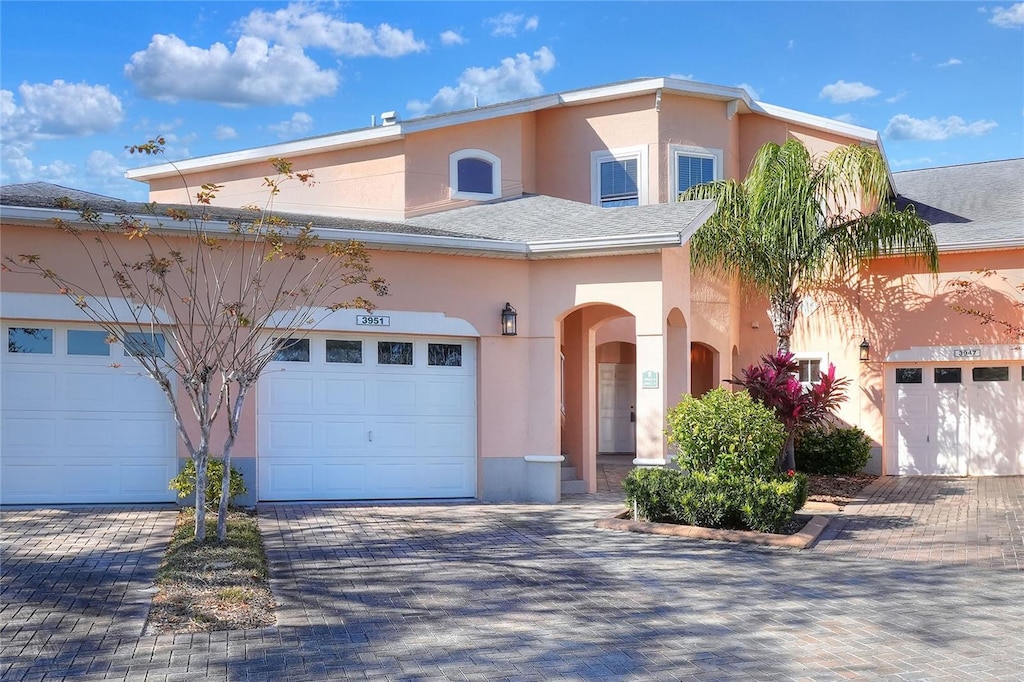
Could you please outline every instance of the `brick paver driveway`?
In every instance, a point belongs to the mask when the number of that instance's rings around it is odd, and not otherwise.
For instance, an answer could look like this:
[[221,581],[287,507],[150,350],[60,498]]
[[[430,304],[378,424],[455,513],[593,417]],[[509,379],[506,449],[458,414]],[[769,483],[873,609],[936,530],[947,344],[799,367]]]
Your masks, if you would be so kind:
[[[56,635],[47,642],[49,661],[88,659],[100,678],[152,680],[234,679],[243,680],[385,679],[518,680],[585,679],[1018,679],[1024,667],[1024,571],[981,565],[959,565],[867,557],[819,550],[797,551],[700,542],[593,529],[592,520],[617,508],[610,497],[574,498],[556,507],[497,505],[276,505],[261,507],[261,522],[272,566],[274,592],[282,603],[278,627],[246,632],[106,639],[102,625],[90,638],[70,643],[67,655]],[[40,679],[45,669],[6,658],[3,679]]]

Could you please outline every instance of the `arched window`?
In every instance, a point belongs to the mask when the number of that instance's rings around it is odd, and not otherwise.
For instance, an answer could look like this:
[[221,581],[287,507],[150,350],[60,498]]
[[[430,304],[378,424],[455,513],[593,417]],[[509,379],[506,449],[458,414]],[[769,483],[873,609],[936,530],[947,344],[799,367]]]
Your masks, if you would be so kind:
[[475,149],[464,149],[450,155],[450,195],[452,199],[484,200],[501,198],[501,160],[496,156],[483,150]]

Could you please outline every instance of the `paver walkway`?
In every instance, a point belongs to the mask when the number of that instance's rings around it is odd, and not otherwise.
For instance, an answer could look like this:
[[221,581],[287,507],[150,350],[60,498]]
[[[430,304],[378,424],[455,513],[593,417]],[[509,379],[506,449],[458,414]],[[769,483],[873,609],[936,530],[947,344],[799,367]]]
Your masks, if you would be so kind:
[[[358,679],[423,680],[688,679],[1018,679],[1024,664],[1024,571],[983,564],[963,565],[873,557],[821,547],[804,552],[595,530],[592,521],[619,508],[614,495],[577,496],[556,507],[516,505],[270,505],[261,507],[261,523],[272,567],[272,587],[282,603],[277,627],[245,632],[143,637],[137,611],[126,620],[136,634],[110,630],[111,618],[97,618],[87,633],[61,625],[66,620],[81,622],[73,580],[60,585],[68,602],[61,608],[46,591],[6,589],[31,578],[20,573],[32,564],[17,564],[23,521],[4,510],[4,623],[53,623],[53,631],[37,651],[3,636],[2,679],[91,679],[186,680],[285,680]],[[830,541],[836,548],[853,537],[849,527]],[[71,562],[88,561],[89,550],[71,553]],[[104,526],[86,524],[82,542]],[[875,502],[883,501],[888,489],[879,486]],[[142,562],[126,573],[143,574]],[[1022,492],[1020,480],[1006,494]]]

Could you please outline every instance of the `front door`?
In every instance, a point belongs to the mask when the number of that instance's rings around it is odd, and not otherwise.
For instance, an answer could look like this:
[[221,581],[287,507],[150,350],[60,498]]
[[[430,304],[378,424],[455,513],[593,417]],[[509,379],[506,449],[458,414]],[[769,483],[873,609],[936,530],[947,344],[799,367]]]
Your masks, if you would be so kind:
[[599,363],[598,368],[599,381],[598,402],[599,420],[598,447],[599,453],[622,453],[635,454],[635,418],[636,366],[632,364],[606,363]]

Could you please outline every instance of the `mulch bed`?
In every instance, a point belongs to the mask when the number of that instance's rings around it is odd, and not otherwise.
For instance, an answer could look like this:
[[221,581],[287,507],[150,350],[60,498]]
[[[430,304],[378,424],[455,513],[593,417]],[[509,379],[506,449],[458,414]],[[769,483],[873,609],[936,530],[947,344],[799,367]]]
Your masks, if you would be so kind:
[[878,475],[866,474],[858,474],[837,476],[808,474],[810,493],[808,497],[808,501],[832,503],[842,507],[855,499],[862,489],[877,479]]

